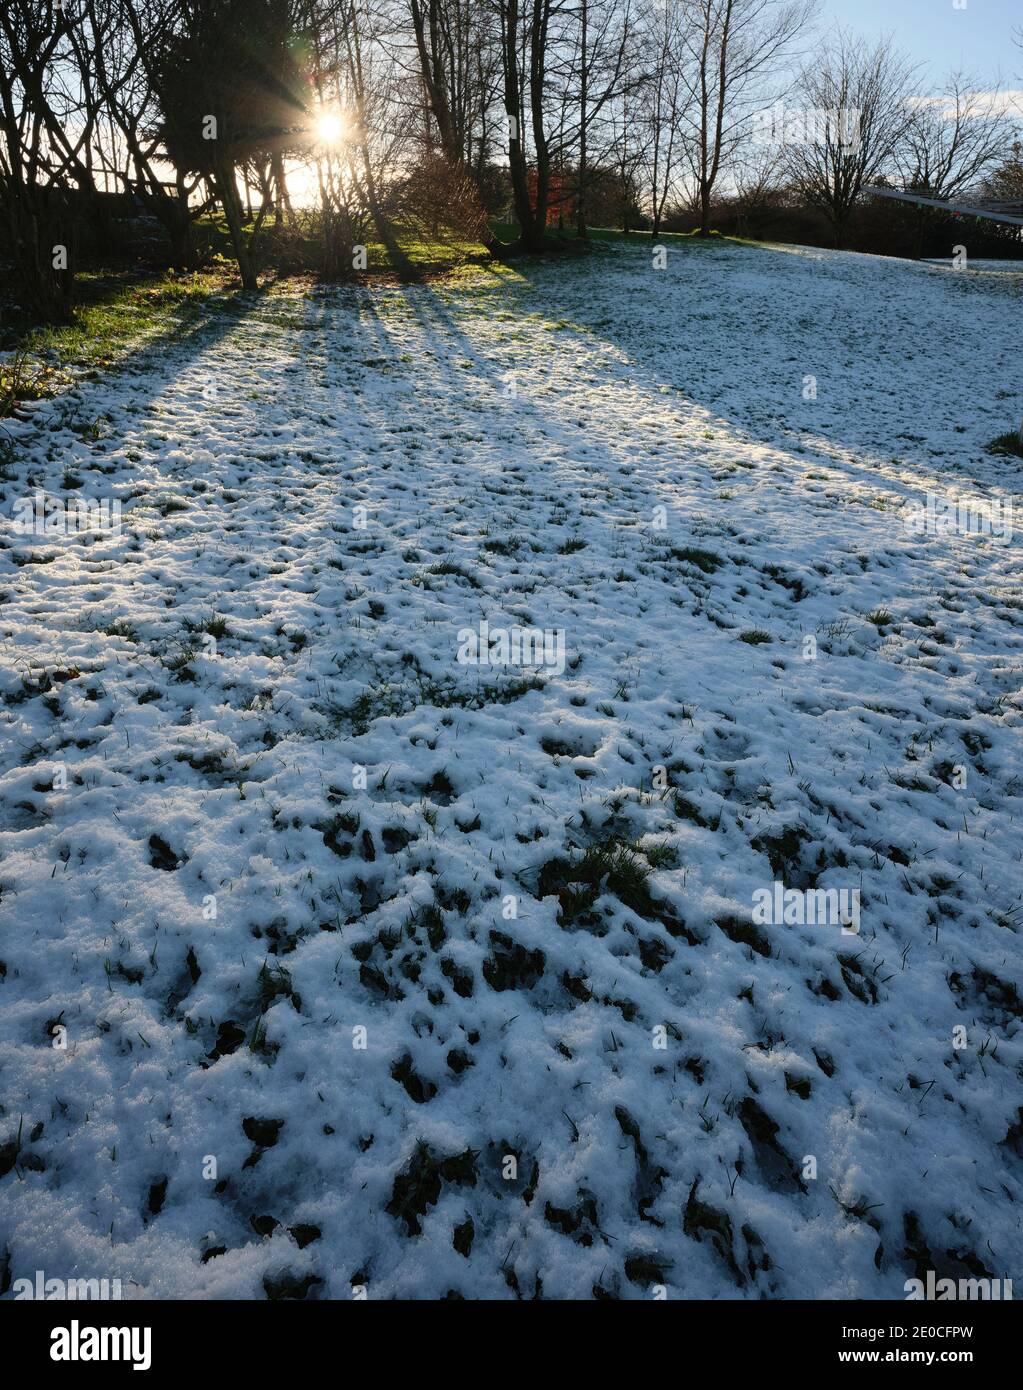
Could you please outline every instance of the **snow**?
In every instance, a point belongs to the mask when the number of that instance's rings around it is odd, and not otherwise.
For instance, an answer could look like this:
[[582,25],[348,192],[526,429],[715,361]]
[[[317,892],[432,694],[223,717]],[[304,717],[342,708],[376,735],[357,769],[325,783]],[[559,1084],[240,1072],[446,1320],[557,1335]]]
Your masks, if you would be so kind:
[[[120,533],[2,536],[0,558],[3,718],[0,839],[0,1251],[11,1277],[120,1277],[126,1298],[340,1298],[592,1298],[899,1298],[917,1270],[1021,1278],[1021,1097],[1021,593],[1018,536],[908,534],[901,512],[931,494],[981,507],[1019,499],[1021,461],[983,450],[1020,416],[1018,326],[1023,267],[919,265],[797,247],[673,246],[659,271],[646,247],[615,245],[586,260],[473,271],[457,281],[225,301],[101,380],[85,380],[12,422],[1,509],[36,493],[122,502]],[[860,936],[830,926],[752,925],[753,894],[774,884],[860,891]],[[564,672],[459,663],[460,630],[565,630]],[[567,866],[597,844],[612,867],[580,907]]]

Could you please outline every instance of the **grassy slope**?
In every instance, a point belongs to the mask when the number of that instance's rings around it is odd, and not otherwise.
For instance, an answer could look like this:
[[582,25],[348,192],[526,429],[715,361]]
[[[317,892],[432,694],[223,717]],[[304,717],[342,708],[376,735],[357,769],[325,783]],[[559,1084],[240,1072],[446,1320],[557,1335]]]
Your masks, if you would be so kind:
[[[72,322],[58,327],[38,326],[26,313],[9,312],[0,333],[0,353],[27,353],[33,361],[19,398],[28,399],[49,393],[61,368],[74,366],[88,370],[103,368],[156,337],[173,333],[214,295],[238,293],[236,276],[226,255],[217,254],[208,268],[194,274],[97,266],[77,276],[78,302]],[[368,280],[448,276],[487,255],[481,244],[443,237],[430,238],[400,230],[389,248],[382,241],[367,242]],[[313,281],[309,275],[269,276],[264,283],[268,292],[287,295],[306,293]],[[227,250],[222,228],[213,223],[209,226],[217,245]],[[0,366],[0,401],[4,400],[4,368]]]
[[[36,326],[26,315],[9,314],[6,326],[0,330],[0,353],[26,354],[18,368],[0,363],[0,416],[9,413],[19,402],[53,394],[61,385],[67,370],[98,372],[158,338],[173,336],[194,321],[213,296],[233,298],[241,293],[227,250],[226,229],[211,218],[207,228],[218,250],[209,268],[195,274],[119,268],[94,268],[78,275],[79,300],[72,323],[57,327]],[[366,282],[450,279],[487,257],[483,245],[455,238],[425,237],[418,232],[398,230],[390,246],[378,241],[367,242],[368,270],[362,278]],[[314,282],[310,275],[270,275],[263,280],[267,293],[286,296],[306,295]],[[592,228],[588,239],[595,244],[624,241],[652,245],[649,233]],[[516,224],[494,224],[498,239],[508,244],[518,236]],[[693,243],[691,234],[663,233],[657,243],[681,245]]]

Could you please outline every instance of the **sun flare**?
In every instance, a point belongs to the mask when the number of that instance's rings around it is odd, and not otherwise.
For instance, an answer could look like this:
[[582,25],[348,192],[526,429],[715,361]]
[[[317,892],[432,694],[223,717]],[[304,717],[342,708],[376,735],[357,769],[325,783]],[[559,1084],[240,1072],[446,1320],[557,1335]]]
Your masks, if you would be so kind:
[[332,112],[327,112],[318,118],[316,129],[320,140],[326,144],[336,144],[340,139],[343,132],[343,122],[340,116]]

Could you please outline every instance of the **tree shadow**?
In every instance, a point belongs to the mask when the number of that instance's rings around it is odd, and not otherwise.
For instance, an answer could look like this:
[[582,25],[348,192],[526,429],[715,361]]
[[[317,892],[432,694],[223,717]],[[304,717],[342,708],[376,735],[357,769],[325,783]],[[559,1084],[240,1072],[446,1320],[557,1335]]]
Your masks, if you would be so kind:
[[[1000,404],[1015,379],[1014,346],[1005,333],[1009,299],[1023,287],[1023,273],[1018,272],[1015,287],[979,268],[967,275],[938,266],[819,249],[667,239],[667,264],[655,267],[655,246],[611,245],[586,259],[536,258],[519,260],[502,288],[511,310],[536,313],[613,345],[622,353],[627,377],[650,390],[677,395],[681,409],[694,406],[739,443],[767,448],[844,471],[865,481],[896,470],[925,476],[950,471],[988,481],[1005,475],[984,453],[984,445],[1014,422],[1018,401]],[[971,380],[968,394],[953,380],[957,368]]]

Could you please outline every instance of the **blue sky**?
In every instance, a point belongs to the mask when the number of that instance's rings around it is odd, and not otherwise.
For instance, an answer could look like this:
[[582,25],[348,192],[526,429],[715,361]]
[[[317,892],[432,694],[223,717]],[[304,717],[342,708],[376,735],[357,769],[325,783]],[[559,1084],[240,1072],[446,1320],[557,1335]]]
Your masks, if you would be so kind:
[[855,31],[876,36],[891,31],[899,45],[914,58],[926,63],[936,78],[959,66],[987,82],[1001,76],[1010,87],[1023,88],[1023,53],[1011,43],[1012,28],[1023,26],[1023,4],[1018,0],[967,0],[966,9],[954,9],[952,0],[821,0],[823,22],[834,20]]

